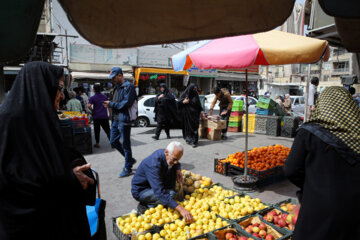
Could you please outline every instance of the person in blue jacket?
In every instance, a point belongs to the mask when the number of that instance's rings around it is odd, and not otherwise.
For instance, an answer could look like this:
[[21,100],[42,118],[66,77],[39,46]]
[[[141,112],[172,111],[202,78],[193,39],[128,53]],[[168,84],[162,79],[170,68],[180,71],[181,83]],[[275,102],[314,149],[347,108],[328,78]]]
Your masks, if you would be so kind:
[[111,68],[111,72],[108,78],[113,80],[115,86],[112,101],[103,101],[104,106],[111,109],[112,113],[112,123],[110,137],[110,143],[113,148],[116,148],[125,159],[125,165],[122,171],[119,175],[119,177],[124,177],[128,176],[132,174],[132,167],[136,162],[132,155],[130,136],[131,132],[131,126],[132,122],[130,118],[129,111],[137,97],[134,85],[124,79],[122,69],[118,67]]
[[170,207],[178,211],[184,218],[188,222],[192,222],[193,218],[190,212],[185,209],[181,206],[173,199],[176,194],[174,190],[177,181],[182,184],[183,178],[179,161],[181,159],[184,149],[180,142],[171,142],[166,149],[160,149],[155,151],[148,157],[143,160],[139,166],[132,180],[132,185],[131,192],[134,199],[140,202],[138,206],[139,211],[143,212],[146,208],[155,207],[159,204]]

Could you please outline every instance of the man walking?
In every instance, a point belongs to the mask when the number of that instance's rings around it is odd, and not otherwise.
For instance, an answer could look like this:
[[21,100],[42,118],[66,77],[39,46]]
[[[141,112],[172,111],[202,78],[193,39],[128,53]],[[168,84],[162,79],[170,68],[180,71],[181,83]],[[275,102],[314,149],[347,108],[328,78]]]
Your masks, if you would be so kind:
[[317,77],[313,77],[311,80],[311,84],[309,90],[308,103],[307,120],[309,120],[311,115],[311,112],[314,110],[318,94],[316,89],[319,84],[319,78]]
[[220,89],[218,86],[214,91],[215,96],[213,101],[211,105],[209,115],[212,115],[213,109],[217,101],[219,101],[220,112],[219,113],[221,119],[227,121],[227,124],[226,128],[222,130],[222,139],[224,140],[228,139],[226,135],[228,126],[229,119],[231,112],[233,101],[229,92],[227,89]]
[[118,67],[111,68],[111,72],[108,78],[113,80],[115,86],[114,90],[113,101],[104,101],[104,106],[112,109],[112,116],[113,120],[111,128],[110,141],[112,147],[117,149],[120,153],[125,159],[125,165],[122,172],[119,175],[119,177],[125,177],[131,175],[132,171],[132,166],[135,164],[136,160],[132,158],[132,154],[130,137],[131,131],[131,125],[132,123],[130,115],[130,109],[137,98],[135,88],[133,84],[124,79],[122,69]]
[[100,125],[102,128],[105,132],[109,140],[110,140],[110,132],[109,119],[107,109],[103,106],[103,102],[108,100],[108,99],[105,95],[101,93],[101,89],[100,85],[95,85],[94,88],[95,95],[90,98],[89,101],[88,105],[88,109],[92,111],[93,120],[94,122],[94,130],[96,143],[94,147],[98,148],[100,147],[99,143],[100,139]]

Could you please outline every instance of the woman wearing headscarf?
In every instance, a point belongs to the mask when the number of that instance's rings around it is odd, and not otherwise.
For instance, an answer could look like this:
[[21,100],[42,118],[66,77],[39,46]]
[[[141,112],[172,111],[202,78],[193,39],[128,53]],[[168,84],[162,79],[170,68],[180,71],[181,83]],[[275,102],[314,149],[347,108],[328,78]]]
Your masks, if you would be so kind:
[[196,147],[198,140],[198,133],[200,114],[202,110],[201,104],[197,90],[197,84],[191,83],[182,94],[178,102],[180,114],[181,114],[183,126],[182,129],[183,133],[183,137],[187,143],[195,147]]
[[175,99],[173,95],[170,92],[164,83],[160,84],[160,94],[159,92],[156,96],[155,109],[154,108],[155,115],[155,119],[157,122],[157,126],[155,134],[156,135],[152,137],[156,140],[158,140],[162,129],[164,129],[168,139],[170,139],[170,126],[176,117],[176,111],[177,109]]
[[285,94],[284,106],[284,110],[287,115],[291,115],[292,103],[290,98],[290,94]]
[[293,240],[352,239],[360,239],[360,229],[356,216],[360,216],[360,190],[359,186],[360,180],[360,117],[359,108],[352,99],[350,93],[343,87],[329,87],[322,92],[317,102],[309,122],[303,125],[298,132],[293,144],[292,149],[285,163],[284,172],[291,182],[300,188],[298,195],[301,206],[294,232]]
[[95,194],[94,181],[91,177],[90,166],[78,152],[70,150],[64,143],[56,110],[59,105],[63,83],[63,69],[45,62],[32,62],[25,65],[17,76],[10,93],[5,99],[0,108],[0,234],[0,240],[21,239],[90,239],[90,231],[86,213],[86,204],[94,204]]

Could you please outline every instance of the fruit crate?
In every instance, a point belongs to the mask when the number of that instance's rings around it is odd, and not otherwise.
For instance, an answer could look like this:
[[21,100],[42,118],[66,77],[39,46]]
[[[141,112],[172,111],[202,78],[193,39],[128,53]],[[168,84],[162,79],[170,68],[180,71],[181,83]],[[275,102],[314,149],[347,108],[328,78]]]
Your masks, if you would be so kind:
[[280,208],[281,206],[288,203],[293,203],[291,204],[296,205],[298,204],[298,200],[294,198],[290,198],[279,202],[275,204],[274,205]]
[[74,134],[85,133],[91,133],[91,127],[83,127],[79,128],[72,128],[73,134],[76,135]]
[[234,121],[229,121],[228,127],[241,127],[241,121],[233,122]]
[[236,229],[234,223],[232,223],[228,225],[230,226],[226,226],[215,230],[211,232],[211,234],[213,238],[208,238],[211,239],[229,239],[225,237],[227,233],[231,233],[237,236],[238,237],[246,237],[247,240],[250,239],[255,239],[255,237],[240,229]]
[[[124,234],[119,228],[117,224],[116,220],[118,217],[113,217],[113,231],[114,235],[118,238],[116,239],[123,240],[131,240],[132,238],[132,234]],[[122,216],[118,216],[120,217]]]
[[230,110],[235,111],[241,111],[242,113],[243,109],[243,102],[241,101],[236,101],[236,100],[233,102],[232,109]]
[[230,116],[242,116],[243,114],[243,112],[241,111],[232,111]]
[[292,138],[294,138],[296,134],[296,129],[294,128],[288,128],[284,126],[281,127],[281,131],[280,135],[283,137]]
[[300,119],[299,117],[284,116],[284,127],[288,128],[290,128],[288,129],[293,128],[297,129],[299,125]]
[[238,127],[233,127],[229,126],[228,128],[228,132],[241,132],[241,127],[240,126]]
[[267,116],[263,115],[256,115],[255,120],[255,133],[258,134],[266,134],[267,124],[267,120],[268,120]]
[[258,100],[257,106],[258,108],[267,109],[275,109],[276,107],[276,102],[269,98],[262,96],[260,96]]
[[[246,227],[250,225],[250,224],[259,223],[257,224],[263,223],[266,225],[267,229],[267,233],[273,235],[275,239],[280,240],[284,240],[291,239],[292,235],[293,234],[284,229],[275,226],[262,219],[259,215],[255,214],[244,217],[240,220],[235,222],[235,228],[240,231],[245,231]],[[259,240],[263,238],[258,238],[252,235],[251,236],[251,237],[257,240]]]
[[85,120],[77,120],[71,119],[71,126],[74,128],[82,128],[86,127],[86,125]]
[[229,167],[230,163],[229,162],[225,162],[221,161],[225,159],[222,159],[214,158],[214,172],[218,173],[222,175],[227,176],[229,175]]
[[64,119],[60,119],[60,126],[71,126],[71,120],[68,118]]
[[[270,212],[274,210],[277,213],[284,214],[288,215],[289,213],[275,206],[273,206],[273,207],[261,210],[256,214],[259,215],[262,220],[263,220],[273,227],[281,228],[282,229],[288,233],[288,234],[292,234],[294,232],[288,228],[284,226],[285,227],[276,226],[274,222],[270,222],[265,219],[265,216]],[[283,220],[286,222],[286,219]]]
[[274,115],[275,111],[274,113],[274,110],[270,109],[266,109],[258,108],[256,110],[256,114],[259,115],[266,115],[270,116]]
[[241,122],[242,120],[242,116],[230,116],[229,119],[230,122]]
[[267,117],[266,130],[266,135],[273,136],[280,136],[281,130],[281,117],[275,116],[269,116]]
[[217,238],[210,232],[208,232],[192,238],[188,238],[188,240],[201,240],[199,239],[204,240],[217,240]]

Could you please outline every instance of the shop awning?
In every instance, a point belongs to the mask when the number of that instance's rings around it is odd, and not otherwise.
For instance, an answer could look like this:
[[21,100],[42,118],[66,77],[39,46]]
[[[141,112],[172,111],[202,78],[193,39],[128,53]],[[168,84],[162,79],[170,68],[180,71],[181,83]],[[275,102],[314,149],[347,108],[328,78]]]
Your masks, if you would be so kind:
[[[109,73],[103,73],[85,72],[71,72],[71,75],[73,79],[100,79],[98,80],[104,79],[108,80]],[[124,77],[125,79],[129,79],[133,80],[135,78],[131,75],[133,74],[125,73],[124,72]]]
[[135,85],[138,85],[139,78],[141,73],[149,73],[166,74],[183,75],[188,75],[190,74],[186,71],[179,71],[177,72],[172,69],[154,68],[136,68],[135,71]]

